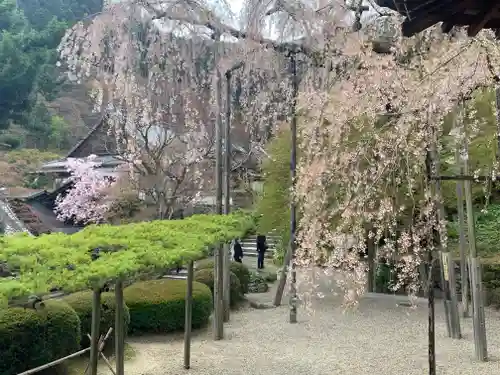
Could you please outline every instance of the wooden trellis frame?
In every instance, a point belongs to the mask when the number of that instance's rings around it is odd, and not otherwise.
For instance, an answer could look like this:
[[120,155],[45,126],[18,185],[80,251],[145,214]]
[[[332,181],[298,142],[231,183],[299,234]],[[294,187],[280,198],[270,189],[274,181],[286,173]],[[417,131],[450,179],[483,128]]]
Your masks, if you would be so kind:
[[[87,334],[91,343],[90,347],[38,367],[23,372],[17,375],[31,375],[47,369],[84,354],[90,351],[90,357],[89,362],[85,370],[84,375],[97,375],[98,361],[101,357],[114,375],[124,375],[125,343],[124,320],[124,309],[125,307],[123,295],[123,280],[118,280],[115,284],[115,326],[108,329],[106,335],[100,335],[101,288],[93,289],[92,314],[91,333]],[[194,262],[190,261],[188,265],[188,270],[186,290],[185,317],[184,356],[184,369],[190,369],[191,351],[192,309]],[[114,330],[115,336],[115,369],[103,353],[105,343]]]

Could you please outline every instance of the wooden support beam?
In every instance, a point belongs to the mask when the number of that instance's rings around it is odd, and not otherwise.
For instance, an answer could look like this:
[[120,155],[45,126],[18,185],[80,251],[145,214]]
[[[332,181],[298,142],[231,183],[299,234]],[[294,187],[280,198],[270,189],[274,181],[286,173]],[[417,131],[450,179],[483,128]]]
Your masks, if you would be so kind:
[[186,290],[185,313],[185,323],[184,346],[184,369],[190,369],[191,349],[192,318],[193,284],[193,280],[194,268],[193,261],[190,261],[188,265],[187,283]]
[[90,360],[89,364],[90,370],[90,375],[98,375],[98,366],[99,350],[100,342],[99,338],[101,313],[101,290],[97,288],[93,290],[92,309],[91,332],[91,341]]
[[463,0],[458,3],[454,1],[447,1],[443,3],[439,2],[439,4],[432,7],[427,7],[420,9],[417,11],[412,11],[405,20],[402,25],[403,36],[410,37],[432,26],[437,23],[442,21],[444,22],[450,20],[456,14],[466,9],[469,4],[469,0]]
[[475,37],[493,17],[500,9],[500,2],[492,1],[485,7],[477,17],[477,21],[469,26],[468,31],[468,37]]
[[431,180],[450,181],[471,181],[475,182],[494,181],[492,182],[499,181],[500,183],[500,175],[498,176],[490,176],[486,175],[486,176],[482,175],[478,176],[468,175],[441,175],[439,176],[431,176],[430,178]]
[[116,369],[116,375],[125,375],[124,366],[125,338],[125,321],[124,312],[125,308],[123,292],[123,282],[120,280],[118,280],[115,285],[115,329],[115,347]]

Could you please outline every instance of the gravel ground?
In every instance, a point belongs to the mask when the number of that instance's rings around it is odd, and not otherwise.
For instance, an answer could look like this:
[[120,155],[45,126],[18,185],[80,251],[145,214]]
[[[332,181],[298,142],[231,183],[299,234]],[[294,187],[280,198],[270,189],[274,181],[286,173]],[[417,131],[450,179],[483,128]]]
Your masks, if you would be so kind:
[[[188,371],[183,369],[183,348],[182,335],[136,338],[128,340],[136,352],[135,358],[126,363],[126,375],[176,375],[186,373],[209,375],[251,375],[268,374],[279,375],[299,375],[303,374],[326,375],[338,374],[363,375],[419,375],[427,373],[427,310],[425,304],[412,308],[399,305],[391,296],[368,296],[362,299],[358,309],[349,311],[343,309],[338,298],[330,295],[313,303],[314,311],[311,315],[299,308],[299,322],[293,325],[288,323],[288,306],[266,310],[244,309],[233,313],[225,329],[225,340],[213,341],[210,329],[197,332],[192,343],[192,368]],[[438,300],[436,330],[438,375],[468,375],[497,374],[500,370],[499,352],[500,346],[500,314],[493,311],[486,311],[490,362],[478,363],[473,358],[472,319],[462,320],[463,340],[453,340],[446,337],[442,305]],[[271,293],[258,296],[261,301],[265,299],[271,300]]]

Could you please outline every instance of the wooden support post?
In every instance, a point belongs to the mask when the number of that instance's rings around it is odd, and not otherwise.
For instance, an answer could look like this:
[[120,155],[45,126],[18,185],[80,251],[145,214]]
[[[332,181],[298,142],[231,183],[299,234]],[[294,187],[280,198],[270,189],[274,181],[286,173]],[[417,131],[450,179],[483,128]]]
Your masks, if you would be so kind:
[[90,375],[97,375],[99,352],[100,323],[101,313],[101,290],[97,288],[93,290],[92,307],[91,335],[90,364]]
[[[475,229],[474,209],[473,206],[471,181],[467,180],[464,182],[467,219],[468,234],[470,253],[470,271],[473,313],[473,322],[474,338],[476,359],[480,361],[487,361],[487,348],[485,327],[484,314],[484,304],[481,285],[480,271],[477,256]],[[466,175],[468,172],[468,161],[465,159],[463,168]],[[464,151],[468,154],[467,144]]]
[[[457,207],[459,227],[459,240],[460,262],[461,285],[462,305],[462,314],[464,318],[470,316],[469,311],[469,275],[467,263],[468,263],[467,248],[467,242],[465,234],[465,224],[464,201],[463,197],[464,187],[464,181],[456,181]],[[458,146],[455,157],[456,159],[456,164],[459,170],[458,173],[463,173],[462,163],[460,159],[460,151]]]
[[194,266],[191,260],[188,265],[187,282],[186,291],[185,314],[185,323],[184,346],[184,369],[190,369],[191,345],[192,321],[193,282]]
[[[440,237],[441,257],[441,270],[445,287],[445,302],[448,306],[450,332],[449,332],[452,338],[458,339],[462,338],[460,323],[460,317],[458,307],[458,300],[456,288],[456,278],[454,264],[449,248],[443,246],[445,239]],[[439,223],[443,223],[446,221],[446,217],[442,198],[441,181],[436,180],[433,182],[435,189],[435,195],[439,198],[437,215]],[[434,143],[432,152],[435,170],[435,174],[440,174],[440,157],[436,148],[437,138]]]
[[[107,340],[112,333],[114,328],[110,327],[106,335],[100,335],[98,342],[98,355],[102,358],[109,369],[111,371],[113,375],[117,375],[113,367],[109,361],[105,356],[103,352],[104,347]],[[89,364],[85,370],[84,375],[86,375],[89,367],[90,363]],[[92,336],[88,334],[87,335],[87,336],[92,343]]]
[[428,357],[429,375],[436,375],[436,365],[435,330],[435,312],[434,289],[434,281],[433,270],[432,270],[434,261],[432,251],[428,249],[428,265],[429,263],[428,274],[429,278],[427,287],[428,287],[427,295],[428,301]]
[[116,306],[115,315],[115,349],[116,371],[116,375],[124,375],[125,341],[125,316],[124,312],[125,308],[123,292],[123,284],[122,280],[118,280],[115,285],[115,302]]
[[368,292],[375,292],[375,254],[376,250],[374,237],[370,237],[370,230],[368,230],[366,234],[367,255],[368,269],[368,287],[367,285]]
[[[292,106],[291,131],[291,153],[290,168],[292,192],[294,192],[296,183],[297,146],[297,111],[298,89],[298,83],[296,55],[295,53],[290,53],[290,65],[292,77]],[[290,221],[290,250],[291,254],[290,263],[291,271],[290,294],[290,308],[289,323],[297,323],[297,304],[298,300],[297,296],[296,273],[296,267],[295,256],[297,243],[296,242],[296,231],[297,223],[295,198],[292,194],[290,197],[290,210],[291,214]]]
[[[222,99],[221,74],[217,67],[216,78],[216,111],[215,148],[216,153],[215,174],[216,200],[216,214],[222,215],[223,205],[222,176],[222,146],[223,126],[221,113]],[[214,340],[219,340],[223,339],[223,303],[223,261],[224,253],[223,246],[218,244],[215,251],[215,259],[214,266],[215,266],[214,279]]]
[[[449,289],[448,281],[446,275],[448,270],[444,268],[447,265],[443,263],[443,255],[442,238],[439,236],[435,241],[438,245],[439,250],[440,276],[441,285],[443,289],[444,298],[443,298],[445,317],[448,337],[452,337],[452,328],[450,312]],[[433,139],[433,144],[431,145],[431,149],[427,153],[427,162],[430,175],[431,176],[437,175],[439,170],[439,165],[437,156],[435,150],[435,142]],[[441,196],[440,191],[441,193],[439,181],[431,178],[430,181],[434,193],[437,197]],[[441,205],[439,205],[436,214],[439,223],[442,220]]]
[[[226,215],[230,214],[231,207],[231,124],[231,69],[225,73],[226,81],[226,116],[224,126],[224,197],[224,205],[223,210]],[[223,263],[224,267],[223,287],[224,301],[224,306],[223,321],[228,322],[230,318],[230,264],[231,260],[230,253],[230,245],[226,244],[224,247],[224,254],[225,254]]]
[[290,264],[292,252],[291,245],[289,245],[285,254],[283,265],[283,266],[280,272],[280,275],[276,292],[273,302],[274,306],[280,306],[281,304],[286,284],[286,280],[289,266]]
[[224,257],[223,258],[223,322],[228,322],[230,318],[230,261],[231,263],[230,254],[230,245],[225,244],[223,248]]

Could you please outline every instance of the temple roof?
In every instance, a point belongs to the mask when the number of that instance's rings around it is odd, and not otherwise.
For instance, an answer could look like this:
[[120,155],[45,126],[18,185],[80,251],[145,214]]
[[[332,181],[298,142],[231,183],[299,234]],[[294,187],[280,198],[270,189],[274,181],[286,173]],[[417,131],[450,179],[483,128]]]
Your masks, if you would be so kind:
[[403,36],[410,37],[438,23],[442,22],[442,28],[444,32],[449,32],[453,26],[468,26],[468,36],[473,37],[483,29],[500,29],[500,0],[479,1],[477,0],[376,0],[377,5],[391,9],[396,11],[405,17],[402,27]]

